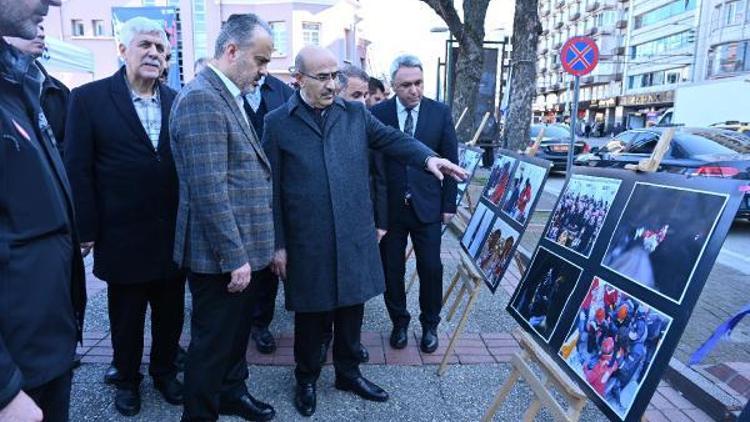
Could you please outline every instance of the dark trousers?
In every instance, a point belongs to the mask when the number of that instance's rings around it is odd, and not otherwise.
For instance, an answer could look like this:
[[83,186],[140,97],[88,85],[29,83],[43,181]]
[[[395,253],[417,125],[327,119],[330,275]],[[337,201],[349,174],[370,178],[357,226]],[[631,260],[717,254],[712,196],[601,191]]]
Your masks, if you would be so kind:
[[333,358],[336,376],[348,378],[355,378],[360,376],[358,355],[364,307],[363,303],[351,306],[339,308],[327,312],[295,313],[295,328],[294,353],[296,364],[295,375],[298,383],[316,383],[321,371],[320,354],[325,333],[330,325],[330,318],[333,317],[334,332],[333,341]]
[[424,327],[435,327],[439,324],[442,301],[442,287],[443,267],[440,255],[442,230],[440,222],[430,223],[421,223],[411,207],[404,205],[399,214],[391,217],[391,224],[380,244],[386,287],[384,298],[389,315],[394,326],[401,327],[408,326],[411,318],[406,306],[405,277],[406,260],[405,256],[408,236],[411,236],[416,262],[416,267],[420,282],[419,299],[421,313],[420,321]]
[[[185,372],[184,409],[183,420],[217,420],[221,403],[235,399],[247,394],[245,381],[249,374],[245,357],[251,329],[251,319],[249,313],[253,303],[254,288],[258,284],[252,282],[244,291],[237,293],[227,292],[227,286],[231,279],[231,274],[197,274],[192,272],[187,275],[192,298],[191,341],[189,346]],[[261,270],[252,273],[251,280],[261,276]]]
[[69,409],[71,386],[72,376],[72,372],[69,371],[47,383],[32,389],[25,390],[25,392],[36,404],[43,412],[45,422],[67,422],[69,419]]
[[252,319],[252,327],[258,329],[267,329],[272,321],[275,310],[275,304],[278,290],[279,280],[277,276],[271,271],[270,266],[265,269],[258,271],[258,276],[253,276],[252,281],[255,298],[253,302],[251,313]]
[[117,384],[123,388],[137,388],[142,378],[140,371],[144,344],[144,328],[147,306],[151,307],[151,336],[152,340],[149,369],[149,374],[156,378],[170,377],[176,375],[177,369],[174,363],[177,352],[184,319],[184,296],[185,280],[183,274],[173,278],[142,283],[126,284],[108,283],[108,306],[114,355],[113,364],[121,375],[123,381]]

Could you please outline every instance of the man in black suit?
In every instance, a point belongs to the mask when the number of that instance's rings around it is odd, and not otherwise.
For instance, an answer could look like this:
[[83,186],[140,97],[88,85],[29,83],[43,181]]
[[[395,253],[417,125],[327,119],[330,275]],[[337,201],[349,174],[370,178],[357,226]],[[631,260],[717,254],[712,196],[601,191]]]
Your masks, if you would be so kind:
[[[405,348],[407,341],[407,330],[410,319],[406,306],[405,283],[405,252],[408,235],[412,238],[420,284],[419,298],[421,311],[422,337],[420,347],[424,353],[433,353],[438,346],[437,329],[440,319],[443,268],[440,255],[441,224],[446,224],[456,212],[456,181],[446,178],[442,183],[426,174],[386,157],[386,171],[388,195],[388,232],[380,244],[386,282],[385,301],[393,326],[390,341],[391,346],[397,349]],[[447,106],[423,97],[423,77],[422,64],[416,56],[404,55],[395,59],[391,67],[392,83],[396,96],[372,108],[373,115],[386,124],[406,132],[453,163],[457,163],[457,141],[450,110]]]
[[[0,314],[0,420],[67,421],[71,386],[71,370],[76,347],[76,339],[80,340],[86,296],[84,270],[77,238],[72,199],[68,182],[60,157],[54,146],[55,140],[42,112],[39,96],[42,87],[39,70],[32,65],[33,57],[23,55],[0,38],[0,173],[0,276],[2,307]],[[60,1],[44,0],[28,1],[0,0],[0,35],[32,39],[36,34],[38,21],[46,14],[50,5],[60,6]]]
[[[275,305],[278,289],[278,277],[271,271],[270,267],[266,267],[252,278],[250,287],[253,291],[252,318],[252,338],[259,352],[265,354],[273,353],[276,348],[275,340],[268,327],[272,321],[275,309]],[[294,91],[282,81],[268,73],[258,83],[258,87],[253,91],[245,95],[244,109],[257,135],[258,139],[262,139],[265,115],[282,105],[293,95]]]
[[123,25],[119,47],[126,64],[110,77],[84,85],[72,91],[69,117],[66,126],[66,164],[74,194],[82,244],[86,248],[94,248],[94,274],[108,283],[108,308],[114,353],[113,364],[118,373],[115,407],[123,415],[136,415],[140,410],[140,371],[144,342],[144,326],[147,306],[151,307],[151,332],[152,342],[149,372],[165,400],[174,405],[182,403],[183,386],[176,378],[175,359],[183,323],[185,276],[172,260],[178,195],[177,175],[170,147],[168,126],[170,109],[176,93],[157,80],[165,66],[166,35],[160,23],[144,18],[133,18]]

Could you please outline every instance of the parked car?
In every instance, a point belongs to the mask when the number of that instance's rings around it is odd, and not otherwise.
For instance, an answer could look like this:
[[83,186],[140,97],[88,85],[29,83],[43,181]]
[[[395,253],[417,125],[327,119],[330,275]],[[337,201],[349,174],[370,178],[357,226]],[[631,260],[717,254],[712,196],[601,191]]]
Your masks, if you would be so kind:
[[[530,132],[530,146],[534,144],[542,128],[544,128],[541,144],[536,156],[553,162],[553,170],[565,170],[567,166],[567,157],[570,141],[570,130],[567,125],[557,124],[548,125],[538,124],[532,124]],[[589,147],[587,143],[577,137],[574,148],[574,157],[578,155],[589,152]]]
[[[665,154],[658,171],[669,172],[695,176],[720,177],[747,180],[750,187],[750,139],[736,132],[713,128],[698,128],[676,127],[674,136],[668,150]],[[627,164],[635,164],[650,156],[663,132],[667,128],[661,127],[624,131],[603,148],[594,148],[591,153],[584,154],[576,158],[574,165],[622,168]],[[750,218],[750,193],[746,193],[737,217]]]
[[727,122],[722,122],[711,124],[710,127],[721,129],[729,130],[743,134],[750,139],[750,122],[726,121]]

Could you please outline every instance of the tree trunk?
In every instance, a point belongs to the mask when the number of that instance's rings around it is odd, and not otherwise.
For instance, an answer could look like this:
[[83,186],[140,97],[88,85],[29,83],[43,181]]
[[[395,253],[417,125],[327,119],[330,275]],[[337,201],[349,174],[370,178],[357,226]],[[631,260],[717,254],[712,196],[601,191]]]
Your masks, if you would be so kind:
[[532,118],[532,106],[536,93],[536,61],[538,37],[541,30],[541,24],[538,17],[538,0],[516,0],[512,43],[513,49],[511,59],[509,109],[505,124],[504,141],[506,148],[513,150],[523,150],[529,143],[530,126]]

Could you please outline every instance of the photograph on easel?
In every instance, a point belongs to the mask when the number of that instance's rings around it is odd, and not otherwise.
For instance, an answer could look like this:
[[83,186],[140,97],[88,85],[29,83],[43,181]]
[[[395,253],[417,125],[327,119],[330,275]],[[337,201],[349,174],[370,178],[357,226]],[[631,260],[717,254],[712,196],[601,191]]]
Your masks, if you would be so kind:
[[509,306],[541,337],[548,343],[556,328],[563,311],[581,275],[583,269],[542,247],[539,247]]
[[506,198],[502,204],[502,211],[521,224],[523,224],[529,219],[530,204],[532,204],[541,191],[547,172],[546,168],[522,161],[517,167],[513,175],[507,190]]
[[477,254],[488,229],[494,217],[494,213],[483,203],[480,202],[472,216],[461,240],[461,244],[469,255],[474,259]]
[[469,147],[464,144],[459,143],[458,148],[458,160],[459,166],[466,170],[469,176],[465,181],[457,183],[457,205],[460,204],[468,186],[470,184],[478,164],[482,157],[482,149]]
[[621,419],[626,418],[658,354],[664,338],[672,325],[672,318],[612,285],[598,277],[594,277],[590,287],[579,308],[568,335],[559,351],[559,355],[580,379]]
[[511,157],[503,155],[498,155],[492,168],[492,170],[482,195],[484,197],[496,206],[500,206],[501,202],[504,197],[510,183],[514,166],[517,160]]
[[587,258],[589,257],[608,215],[611,206],[622,181],[618,179],[581,175],[573,175],[564,190],[553,212],[545,238]]
[[620,275],[677,303],[681,303],[682,299],[728,199],[728,195],[675,187],[638,182],[633,189],[608,246],[602,265]]
[[495,290],[507,268],[511,260],[514,245],[519,241],[520,234],[500,218],[497,218],[489,232],[486,235],[486,240],[479,254],[475,258],[475,262],[480,270],[485,276],[485,280],[491,290]]

